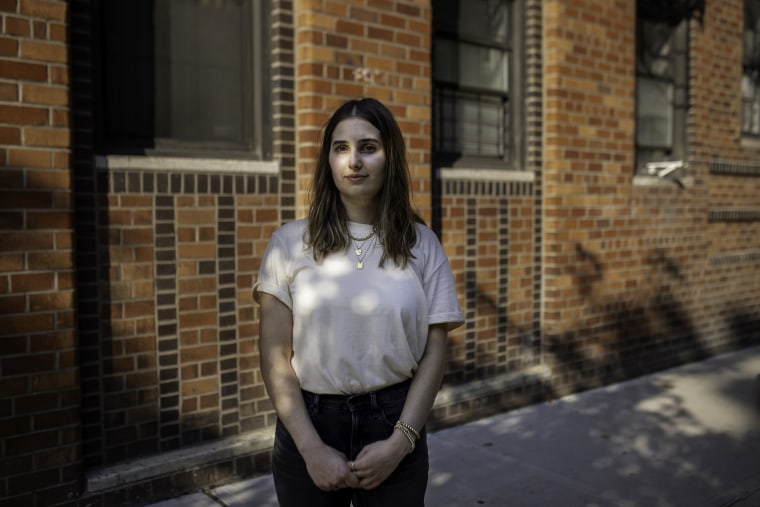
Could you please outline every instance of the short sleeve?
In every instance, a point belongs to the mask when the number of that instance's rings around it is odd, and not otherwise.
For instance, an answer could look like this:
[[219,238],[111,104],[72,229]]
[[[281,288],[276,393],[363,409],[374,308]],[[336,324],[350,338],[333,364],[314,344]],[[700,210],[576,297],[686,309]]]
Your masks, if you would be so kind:
[[252,292],[253,298],[256,302],[260,302],[260,293],[264,292],[272,295],[284,303],[288,308],[292,310],[292,299],[289,287],[291,272],[290,267],[292,263],[287,250],[280,239],[279,235],[275,233],[270,240],[265,251],[260,268],[257,280],[253,286]]
[[437,237],[428,228],[423,229],[427,243],[427,257],[423,273],[423,285],[428,304],[428,324],[435,324],[448,323],[451,330],[463,324],[464,320],[458,300],[450,264]]

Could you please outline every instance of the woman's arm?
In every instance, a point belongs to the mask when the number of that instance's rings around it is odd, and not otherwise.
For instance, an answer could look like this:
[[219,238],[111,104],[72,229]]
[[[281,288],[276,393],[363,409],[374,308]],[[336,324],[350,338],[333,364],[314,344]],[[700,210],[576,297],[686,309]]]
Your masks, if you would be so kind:
[[[419,431],[427,420],[440,387],[445,368],[447,349],[447,324],[436,324],[429,327],[426,347],[411,384],[400,418],[405,423]],[[360,452],[354,464],[354,469],[360,479],[360,486],[365,489],[372,489],[380,485],[396,468],[401,461],[412,449],[407,437],[400,430],[395,430],[389,438],[369,445]]]
[[293,320],[291,310],[282,302],[270,294],[260,293],[261,314],[259,336],[259,345],[262,376],[268,393],[278,417],[293,439],[301,455],[305,460],[309,474],[317,487],[326,491],[347,487],[358,487],[358,479],[350,470],[346,456],[340,452],[324,444],[314,427],[305,406],[297,377],[291,365]]

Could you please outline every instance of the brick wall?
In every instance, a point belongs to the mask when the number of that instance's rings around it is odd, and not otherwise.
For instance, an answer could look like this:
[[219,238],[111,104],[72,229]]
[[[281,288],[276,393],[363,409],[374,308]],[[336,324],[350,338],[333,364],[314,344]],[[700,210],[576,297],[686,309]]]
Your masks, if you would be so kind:
[[[129,506],[266,470],[273,418],[257,366],[258,311],[249,293],[271,231],[280,223],[303,215],[322,128],[330,112],[346,99],[372,95],[386,102],[397,115],[408,144],[415,201],[427,220],[436,223],[450,259],[467,324],[452,334],[446,381],[432,418],[436,427],[657,369],[757,341],[760,327],[759,241],[760,142],[741,137],[739,92],[742,0],[707,1],[703,22],[691,22],[690,183],[684,188],[634,177],[635,3],[627,0],[525,0],[525,172],[492,178],[453,172],[443,174],[433,194],[431,161],[430,2],[426,0],[271,0],[272,149],[280,174],[181,166],[166,160],[96,159],[93,144],[94,90],[90,1],[0,0],[0,198],[0,289],[3,354],[0,360],[0,505]],[[174,464],[190,448],[202,449],[207,462],[162,471],[155,463]]]
[[[71,42],[75,128],[73,134],[74,200],[76,213],[79,327],[82,405],[81,455],[84,467],[78,478],[82,485],[78,505],[133,506],[193,489],[200,484],[222,483],[268,468],[268,444],[273,423],[271,407],[258,370],[258,313],[249,293],[272,230],[294,215],[294,148],[292,18],[290,1],[271,1],[272,153],[280,174],[261,169],[257,162],[218,160],[197,161],[167,158],[97,156],[94,144],[96,69],[93,62],[94,34],[91,2],[84,0],[71,4]],[[204,456],[200,463],[184,450],[195,447]]]
[[42,505],[52,503],[53,498],[71,498],[76,492],[80,474],[78,441],[79,421],[79,371],[77,361],[74,300],[73,234],[71,178],[69,168],[70,146],[67,44],[67,7],[64,1],[7,0],[0,2],[0,204],[0,296],[2,340],[0,369],[0,505]]
[[[633,178],[635,2],[545,2],[544,7],[544,118],[543,199],[544,281],[543,346],[545,363],[554,367],[554,385],[560,393],[662,368],[744,343],[758,322],[757,237],[756,202],[758,149],[740,140],[741,0],[708,2],[703,23],[691,21],[692,94],[689,127],[691,173],[694,179],[685,189],[668,182],[644,186],[639,178]],[[732,170],[715,172],[725,159],[737,162],[744,177],[731,176]],[[724,205],[740,214],[713,212]],[[725,252],[729,266],[721,266],[720,252]]]
[[704,318],[705,327],[720,335],[724,329],[744,340],[758,337],[760,306],[760,285],[758,277],[758,252],[760,248],[760,211],[758,207],[760,191],[760,140],[742,137],[740,130],[741,106],[739,88],[742,59],[743,2],[739,0],[708,1],[703,23],[693,30],[692,51],[700,55],[700,64],[694,70],[694,120],[691,125],[695,159],[702,162],[698,176],[706,186],[706,232],[705,253],[707,266],[704,290],[700,295],[697,313]]

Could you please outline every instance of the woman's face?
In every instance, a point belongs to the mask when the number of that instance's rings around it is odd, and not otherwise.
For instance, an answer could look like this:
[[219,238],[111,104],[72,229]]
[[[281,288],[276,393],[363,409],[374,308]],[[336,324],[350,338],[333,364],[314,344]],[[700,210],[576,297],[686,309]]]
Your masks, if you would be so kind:
[[334,182],[347,209],[354,208],[362,208],[366,210],[369,206],[376,206],[384,182],[386,158],[379,130],[365,120],[358,118],[352,117],[340,121],[334,130],[330,144],[330,151],[329,162]]

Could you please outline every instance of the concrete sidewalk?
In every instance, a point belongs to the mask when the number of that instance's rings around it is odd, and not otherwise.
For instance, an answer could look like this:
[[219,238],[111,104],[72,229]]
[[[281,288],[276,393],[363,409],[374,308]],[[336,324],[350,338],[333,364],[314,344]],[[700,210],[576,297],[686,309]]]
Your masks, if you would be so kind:
[[[618,384],[519,409],[429,435],[431,466],[427,503],[429,507],[493,506],[516,507],[760,507],[760,402],[756,378],[760,373],[760,346],[751,348]],[[278,507],[269,475],[158,503],[150,507]]]

